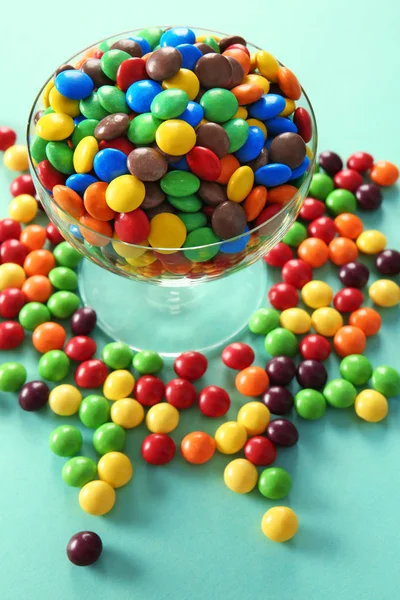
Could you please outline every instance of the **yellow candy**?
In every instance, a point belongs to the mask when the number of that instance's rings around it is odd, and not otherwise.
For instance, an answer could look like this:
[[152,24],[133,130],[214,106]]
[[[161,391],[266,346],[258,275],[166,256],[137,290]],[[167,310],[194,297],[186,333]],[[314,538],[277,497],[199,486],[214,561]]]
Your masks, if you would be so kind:
[[144,408],[137,400],[130,398],[125,398],[115,401],[111,408],[111,420],[115,423],[126,429],[131,429],[138,426],[144,420]]
[[136,258],[130,258],[126,257],[126,260],[128,264],[134,267],[142,267],[150,265],[155,262],[156,262],[157,258],[153,253],[149,251],[144,254],[143,255]]
[[188,153],[194,146],[196,142],[196,134],[194,128],[184,121],[175,119],[169,119],[171,120],[164,121],[158,128],[156,132],[156,142],[159,148],[166,153],[175,156],[179,156]]
[[127,484],[132,477],[133,473],[132,465],[130,459],[125,454],[118,452],[110,452],[103,455],[99,461],[97,466],[98,468],[98,475],[100,479],[113,487],[111,488],[118,488]]
[[37,135],[43,139],[49,141],[59,141],[64,140],[72,134],[74,130],[74,122],[71,116],[63,113],[49,113],[41,117],[37,123],[36,128]]
[[370,297],[373,302],[379,306],[386,307],[392,307],[397,305],[400,301],[400,287],[392,280],[381,279],[374,282],[369,288],[368,292]]
[[259,128],[263,133],[264,135],[264,139],[268,138],[267,137],[267,128],[263,122],[259,120],[254,118],[247,119],[248,126],[255,126]]
[[43,89],[42,97],[43,103],[45,109],[49,107],[50,106],[49,99],[50,93],[51,91],[54,87],[54,81],[53,79],[49,81],[48,82]]
[[76,173],[89,173],[93,168],[93,164],[94,158],[98,151],[98,143],[95,137],[91,136],[86,136],[78,143],[74,151],[73,158],[73,165],[75,169]]
[[26,145],[17,145],[17,144],[10,147],[4,152],[3,161],[5,167],[13,171],[25,171],[29,168],[28,157],[28,151]]
[[301,334],[305,333],[309,331],[311,327],[311,318],[309,314],[304,310],[299,308],[290,308],[283,311],[280,316],[280,323],[282,327],[290,331],[295,334]]
[[281,113],[278,115],[281,117],[286,117],[293,113],[296,108],[296,104],[295,103],[292,99],[286,98],[285,99],[285,107]]
[[387,239],[385,235],[381,232],[377,230],[364,230],[359,236],[356,241],[356,244],[359,250],[365,254],[371,255],[376,254],[380,252],[385,248],[387,243]]
[[166,80],[162,81],[162,85],[163,89],[180,89],[186,92],[190,100],[194,100],[198,94],[200,89],[200,84],[198,79],[194,72],[187,69],[181,68],[176,75]]
[[264,433],[270,420],[270,411],[265,405],[260,402],[253,401],[245,404],[239,410],[237,418],[237,422],[244,426],[248,435],[250,436],[259,435]]
[[141,181],[134,176],[126,174],[118,177],[111,181],[106,190],[106,202],[108,206],[117,212],[129,212],[139,207],[143,202],[145,195],[145,187],[142,181]]
[[310,147],[308,146],[306,146],[306,153],[307,157],[311,160],[310,161],[312,160],[314,155]]
[[116,495],[114,488],[107,482],[99,480],[95,480],[88,483],[81,488],[79,495],[79,504],[84,511],[95,516],[100,516],[110,512],[115,503]]
[[72,117],[77,117],[80,113],[79,100],[74,100],[67,98],[61,94],[54,86],[50,91],[49,98],[50,106],[55,112],[62,113],[66,114]]
[[3,263],[0,267],[0,291],[11,287],[14,288],[21,288],[26,279],[26,275],[24,269],[20,265],[13,263]]
[[378,422],[384,419],[388,412],[388,403],[386,398],[381,393],[371,389],[365,389],[358,394],[355,401],[355,412],[359,417],[368,422]]
[[317,280],[313,280],[304,285],[301,291],[302,298],[304,303],[308,306],[312,308],[316,308],[325,307],[329,305],[331,301],[333,296],[333,292],[330,286],[324,282]]
[[222,424],[217,430],[214,437],[216,442],[217,449],[224,454],[233,454],[239,452],[244,446],[247,440],[247,433],[245,428],[242,424],[235,421],[229,421]]
[[250,69],[251,71],[255,70],[257,65],[256,64],[256,53],[251,53],[250,56]]
[[28,223],[34,219],[38,211],[38,205],[36,199],[32,196],[28,194],[20,194],[12,199],[8,207],[8,214],[10,218],[15,220],[21,223]]
[[256,467],[249,461],[246,459],[240,458],[232,461],[227,465],[224,471],[224,481],[228,488],[234,492],[241,494],[247,493],[253,490],[257,483],[258,479],[258,473]]
[[257,67],[261,74],[271,82],[277,82],[277,76],[280,66],[278,62],[275,57],[265,50],[257,51],[256,57],[256,61]]
[[254,171],[248,166],[241,166],[232,174],[228,182],[227,189],[227,196],[229,200],[236,202],[241,202],[249,195],[254,183]]
[[282,506],[275,506],[267,511],[262,518],[261,527],[263,533],[266,537],[275,542],[284,542],[294,537],[298,529],[298,519],[296,513],[291,508]]
[[149,430],[154,433],[168,433],[174,430],[178,425],[180,417],[179,411],[173,406],[165,402],[164,403],[154,404],[149,410],[146,416],[146,425]]
[[113,248],[118,255],[127,258],[137,258],[143,255],[148,249],[148,244],[149,243],[145,242],[139,245],[139,247],[132,247],[132,245],[121,242],[116,234],[114,232],[112,244]]
[[195,128],[196,131],[200,126],[205,124],[209,122],[207,119],[203,118],[200,122]]
[[133,390],[135,382],[133,375],[127,370],[122,369],[120,370],[116,370],[108,375],[103,385],[103,395],[109,400],[116,401],[128,397]]
[[240,106],[235,114],[232,118],[240,118],[244,120],[246,120],[248,116],[248,112],[244,107]]
[[174,214],[166,213],[160,213],[151,219],[150,224],[150,233],[148,237],[148,241],[153,248],[163,249],[176,248],[180,248],[186,240],[186,227],[180,218]]
[[217,42],[219,42],[221,38],[213,34],[201,34],[203,35],[198,35],[196,38],[196,43],[204,42],[206,39],[207,38],[212,38]]
[[258,74],[254,73],[250,73],[243,78],[242,83],[244,84],[246,83],[255,84],[262,88],[265,94],[269,93],[270,86],[269,81],[264,77]]
[[77,413],[82,400],[81,392],[74,386],[67,384],[62,384],[52,389],[49,395],[49,404],[52,411],[56,414],[62,416],[70,416]]
[[311,323],[316,332],[317,333],[326,337],[332,337],[343,325],[343,317],[336,309],[329,307],[323,307],[313,311],[311,318]]

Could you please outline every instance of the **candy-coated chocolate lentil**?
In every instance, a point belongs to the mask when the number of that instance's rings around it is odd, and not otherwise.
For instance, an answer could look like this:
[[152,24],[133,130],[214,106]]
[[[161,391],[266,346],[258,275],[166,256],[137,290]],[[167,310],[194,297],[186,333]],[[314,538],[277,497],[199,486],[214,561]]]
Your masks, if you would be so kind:
[[208,364],[207,358],[203,354],[193,351],[188,352],[184,352],[175,359],[174,364],[174,370],[178,376],[191,381],[197,380],[203,376],[207,370]]
[[[52,389],[49,396],[49,403],[50,407],[55,414],[62,416],[69,416],[77,413],[82,400],[82,396],[79,390],[74,386],[67,384],[62,384]],[[53,373],[53,380],[41,374],[39,369],[39,372],[41,376],[51,381],[59,381],[63,378],[55,379]],[[42,361],[46,354],[40,359]],[[52,351],[53,353],[60,351]],[[49,351],[48,355],[51,355]],[[39,368],[40,368],[40,361],[39,363]]]
[[[149,350],[142,350],[135,355],[133,359],[133,366],[139,373],[144,374],[153,374],[158,372],[162,369],[164,364],[163,360],[159,354],[153,351]],[[179,375],[188,378],[184,376],[177,373]]]
[[265,335],[275,328],[279,326],[279,313],[275,310],[271,308],[261,308],[254,312],[249,321],[249,328],[252,333],[260,335]]
[[12,240],[7,240],[1,244],[0,251],[0,259],[1,263],[13,263],[18,264],[22,267],[26,257],[29,252],[29,250],[24,244],[17,240],[11,239]]
[[237,422],[242,424],[245,428],[248,435],[253,436],[259,435],[265,432],[270,419],[270,412],[266,405],[259,402],[248,402],[241,407],[238,413]]
[[167,435],[154,433],[147,436],[143,441],[141,449],[142,458],[150,464],[157,466],[166,464],[174,458],[176,447],[174,441]]
[[21,194],[21,195],[14,197],[11,201],[8,206],[8,216],[13,219],[20,223],[28,223],[34,219],[37,213],[38,209],[38,205],[36,199],[32,196],[28,194]]
[[267,372],[260,367],[254,366],[250,366],[240,371],[236,376],[235,383],[237,390],[243,395],[253,397],[263,395],[269,384],[269,378]]
[[19,314],[19,321],[22,326],[26,329],[32,331],[36,329],[40,325],[50,320],[50,312],[46,306],[38,302],[29,302],[23,306]]
[[287,283],[277,283],[272,285],[268,293],[268,299],[270,303],[275,309],[280,310],[285,310],[296,306],[299,300],[299,295],[296,288],[292,285]]
[[268,333],[264,341],[265,348],[270,355],[274,357],[279,356],[285,356],[292,357],[296,354],[298,347],[297,339],[293,333],[283,328],[276,328]]
[[332,288],[325,282],[316,280],[313,280],[304,285],[301,291],[302,301],[308,306],[312,308],[318,308],[328,306],[332,300],[333,294]]
[[376,423],[384,419],[388,412],[388,402],[384,395],[383,395],[377,391],[370,389],[365,389],[358,394],[355,401],[355,412],[360,418],[368,422]]
[[280,241],[274,248],[267,253],[264,257],[265,262],[270,266],[275,267],[283,267],[287,262],[293,258],[293,252],[291,248],[286,244]]
[[399,176],[399,169],[392,162],[381,160],[383,161],[377,161],[372,167],[369,173],[369,176],[375,184],[382,186],[390,186],[395,184]]
[[71,322],[70,323],[72,332],[76,335],[89,335],[93,330],[96,324],[96,312],[92,308],[88,307],[82,307],[75,311],[71,318]]
[[327,244],[321,239],[317,237],[309,237],[300,244],[297,251],[299,258],[309,265],[314,268],[319,268],[328,261],[329,255],[329,250]]
[[131,365],[133,357],[133,352],[126,343],[120,342],[111,342],[103,347],[102,353],[101,357],[105,364],[112,369],[126,369]]
[[349,262],[341,267],[339,274],[340,281],[347,287],[360,288],[364,287],[367,283],[369,278],[369,271],[367,267],[361,263],[357,262]]
[[19,390],[24,384],[26,380],[27,374],[25,367],[21,364],[17,362],[7,362],[0,365],[0,391],[7,392],[15,392]]
[[152,406],[147,413],[145,421],[148,429],[153,433],[162,433],[166,434],[171,432],[178,426],[180,417],[179,412],[175,407],[168,403],[160,403]]
[[[73,456],[79,452],[81,448],[83,440],[81,432],[75,427],[71,425],[61,425],[51,432],[49,440],[49,446],[52,452],[58,456],[65,457],[69,457]],[[96,470],[94,476],[96,475]]]
[[24,305],[26,301],[23,291],[17,288],[10,287],[0,292],[0,316],[5,319],[12,319],[18,316],[21,309]]
[[376,256],[375,263],[378,271],[384,275],[394,276],[400,273],[400,253],[396,250],[390,249],[386,249],[381,252]]
[[293,120],[294,123],[297,127],[299,135],[303,138],[304,142],[308,143],[312,137],[312,123],[311,118],[307,110],[303,107],[299,107],[294,111]]
[[16,132],[12,129],[8,127],[4,126],[0,126],[0,151],[5,151],[10,147],[14,145],[16,141]]
[[131,398],[124,398],[113,403],[111,410],[111,418],[114,423],[126,429],[130,429],[138,426],[144,420],[144,410],[142,405],[138,401]]
[[217,430],[215,434],[216,448],[217,446],[218,451],[224,454],[234,454],[240,451],[244,446],[247,440],[247,433],[245,427],[241,424],[234,421],[228,421],[221,425]]
[[336,173],[333,179],[336,188],[344,189],[354,193],[363,183],[363,179],[359,172],[355,170],[351,169],[346,169],[340,171]]
[[227,487],[232,491],[241,494],[247,493],[253,490],[257,484],[258,474],[256,467],[248,460],[241,458],[232,461],[227,465],[224,471],[224,481]]
[[290,391],[284,387],[279,385],[274,385],[269,387],[262,397],[262,401],[271,413],[279,415],[283,415],[289,413],[293,406],[293,397]]
[[284,328],[288,330],[297,335],[305,333],[309,331],[311,327],[311,318],[308,313],[304,310],[299,308],[290,308],[285,310],[281,313],[280,320],[280,325]]
[[7,218],[0,220],[0,244],[7,240],[12,239],[19,239],[21,232],[21,227],[19,223],[13,219]]
[[91,359],[81,363],[77,368],[75,372],[75,381],[78,386],[82,388],[96,388],[102,386],[108,375],[108,370],[106,365],[101,360],[95,359]]
[[14,263],[5,263],[0,266],[0,291],[4,290],[11,287],[21,289],[26,277],[25,271],[21,266]]
[[204,110],[205,118],[209,121],[220,123],[224,123],[230,119],[232,119],[238,108],[238,101],[231,91],[220,88],[215,88],[209,90],[204,93],[200,100],[200,104]]
[[373,157],[369,154],[365,152],[355,152],[349,157],[347,161],[347,165],[348,169],[352,169],[360,173],[364,173],[371,169],[373,165]]
[[334,296],[333,303],[336,309],[341,312],[351,312],[355,311],[359,309],[364,300],[364,295],[360,290],[356,288],[348,287],[341,290]]
[[299,363],[296,373],[296,378],[299,384],[304,388],[319,389],[323,388],[327,381],[328,376],[326,368],[321,362],[314,360],[304,360]]
[[343,317],[336,309],[329,307],[321,307],[314,311],[311,316],[311,323],[317,334],[326,337],[332,337],[343,325]]
[[309,195],[314,198],[325,201],[328,196],[334,189],[334,185],[333,181],[330,176],[323,173],[315,173],[312,178],[309,190]]
[[299,348],[301,354],[304,359],[309,360],[313,360],[322,361],[326,360],[329,356],[331,352],[331,347],[329,342],[326,338],[321,335],[317,334],[309,334],[302,339],[300,343]]
[[90,359],[95,354],[97,346],[94,340],[86,336],[75,336],[69,340],[65,347],[65,352],[70,359],[81,362],[82,361]]
[[[292,358],[288,356],[282,355],[278,355],[273,358],[267,363],[266,367],[266,371],[270,379],[270,383],[274,385],[281,385],[283,386],[289,384],[295,376],[296,368],[295,364]],[[280,334],[281,336],[284,334]]]
[[27,171],[29,166],[28,161],[28,153],[26,145],[20,145],[16,144],[7,148],[4,153],[3,158],[3,163],[6,168],[15,171]]
[[211,436],[204,432],[196,431],[188,434],[182,439],[181,446],[181,452],[186,461],[192,464],[203,464],[209,461],[213,456],[215,452],[216,446],[215,440]]
[[285,184],[290,178],[292,174],[291,169],[287,165],[276,163],[271,163],[258,168],[255,172],[255,180],[258,185],[263,185],[267,187],[279,186]]
[[299,416],[308,420],[316,420],[320,418],[325,414],[326,408],[326,401],[324,395],[320,392],[314,389],[302,389],[294,396],[294,402],[295,408]]
[[284,418],[275,419],[270,422],[267,428],[267,437],[277,446],[290,447],[296,444],[299,438],[299,435],[296,426],[290,421]]
[[396,396],[400,394],[400,375],[398,371],[392,367],[386,365],[382,365],[375,368],[372,374],[372,385],[375,390],[388,397],[392,397]]
[[337,237],[332,240],[329,245],[329,257],[332,263],[338,266],[341,266],[356,260],[358,256],[358,249],[356,245],[352,240],[345,237]]
[[307,230],[304,225],[296,221],[291,227],[284,237],[282,242],[294,247],[298,247],[307,237]]
[[289,184],[285,184],[273,188],[268,191],[268,202],[272,204],[276,203],[282,206],[287,204],[298,192],[297,188]]
[[361,386],[366,384],[372,375],[373,369],[369,360],[364,356],[356,354],[346,356],[341,362],[339,367],[340,374],[343,378],[355,386]]
[[359,250],[365,254],[370,254],[368,255],[376,254],[384,250],[387,243],[387,239],[384,234],[377,230],[366,230],[361,233],[358,237],[356,241],[357,246]]
[[273,443],[267,438],[261,435],[257,435],[250,438],[246,443],[244,449],[244,453],[247,459],[253,464],[259,466],[266,466],[273,463],[276,458],[276,449]]
[[386,308],[396,306],[400,301],[400,288],[394,281],[386,279],[381,279],[374,282],[369,288],[368,292],[371,299],[376,305]]
[[250,193],[254,183],[254,174],[251,168],[247,166],[241,166],[233,173],[228,182],[227,191],[227,195],[228,199],[234,202],[242,202]]
[[89,531],[83,531],[72,536],[67,545],[67,549],[66,550],[68,558],[72,563],[78,566],[88,566],[96,562],[100,558],[102,551],[102,542],[100,538],[96,533]]
[[133,390],[135,382],[133,375],[127,370],[115,370],[108,375],[105,380],[103,386],[103,393],[106,398],[114,401],[128,397]]
[[15,348],[21,345],[24,339],[24,329],[19,323],[12,321],[4,321],[0,323],[0,350],[10,350]]
[[165,397],[167,402],[179,410],[190,408],[195,403],[197,394],[195,387],[191,382],[181,378],[177,378],[170,381],[165,387]]
[[294,537],[298,529],[298,519],[296,513],[291,508],[278,506],[271,508],[264,514],[261,524],[262,531],[267,538],[275,542],[285,542]]
[[102,456],[97,465],[98,473],[100,480],[105,481],[110,484],[114,488],[119,488],[127,484],[133,476],[133,468],[130,460],[126,455],[119,452],[109,452]]
[[240,370],[244,369],[250,366],[253,362],[255,357],[254,352],[251,347],[246,344],[238,342],[235,342],[225,347],[223,351],[221,356],[223,363],[231,369]]
[[141,404],[145,406],[151,406],[160,402],[163,398],[165,394],[165,386],[162,380],[152,375],[144,375],[137,380],[134,389],[134,395]]
[[337,354],[342,358],[351,354],[362,354],[366,346],[366,337],[364,332],[358,327],[348,325],[341,328],[337,331],[334,337],[334,347]]
[[115,503],[116,495],[113,487],[103,481],[99,481],[91,481],[82,487],[79,494],[79,503],[82,509],[89,514],[99,516],[106,514],[112,509]]
[[278,467],[271,467],[264,470],[260,475],[258,482],[258,488],[261,494],[265,497],[272,500],[278,500],[288,495],[292,486],[292,481],[288,472],[282,468]]
[[330,381],[325,387],[323,391],[323,394],[328,404],[336,408],[347,408],[353,405],[357,395],[357,391],[353,384],[346,380],[338,378]]
[[285,263],[282,269],[282,277],[285,283],[290,284],[300,289],[307,283],[312,280],[313,276],[311,267],[308,263],[300,259],[291,259]]

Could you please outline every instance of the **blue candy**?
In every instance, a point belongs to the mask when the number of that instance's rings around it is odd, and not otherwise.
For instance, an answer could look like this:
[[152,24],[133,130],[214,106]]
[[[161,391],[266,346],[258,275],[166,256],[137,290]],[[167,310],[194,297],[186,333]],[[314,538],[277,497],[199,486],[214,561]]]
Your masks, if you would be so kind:
[[143,38],[136,36],[134,37],[130,37],[129,39],[134,41],[141,47],[143,55],[144,55],[151,52],[152,50],[151,46],[148,41]]
[[98,179],[93,176],[89,174],[73,174],[68,177],[65,184],[68,187],[74,190],[78,195],[83,196],[84,193],[89,185],[98,181]]
[[251,104],[248,108],[249,116],[256,118],[263,121],[268,119],[272,119],[281,113],[284,109],[286,105],[284,98],[282,96],[275,94],[265,94],[256,102]]
[[177,117],[177,119],[185,121],[194,128],[200,123],[204,116],[204,111],[202,107],[199,103],[193,101],[189,101],[187,107],[183,113]]
[[82,115],[80,115],[78,116],[73,119],[74,121],[75,128],[80,122],[81,122],[87,118]]
[[238,151],[234,153],[237,159],[241,162],[248,162],[256,158],[260,153],[263,147],[265,142],[264,135],[260,128],[256,126],[250,126],[248,132],[248,137],[245,143]]
[[180,44],[175,48],[182,54],[182,68],[188,69],[194,71],[197,62],[203,55],[201,51],[195,46],[191,44]]
[[163,33],[160,40],[160,46],[163,47],[167,46],[171,46],[175,47],[182,44],[194,44],[196,40],[195,33],[191,29],[184,27],[178,27],[167,30]]
[[[246,247],[250,239],[250,234],[242,234],[242,237],[236,240],[223,242],[220,246],[219,250],[223,253],[230,254],[234,254],[243,251]],[[248,232],[249,228],[246,224],[245,232]]]
[[298,129],[296,125],[290,119],[283,117],[276,117],[265,121],[266,128],[267,126],[268,135],[276,136],[280,134],[288,132],[293,133],[297,133]]
[[310,163],[308,156],[306,156],[303,161],[299,166],[294,169],[292,169],[292,176],[290,177],[290,181],[296,179],[301,176],[306,172],[309,167]]
[[84,239],[82,235],[78,226],[74,225],[70,225],[69,230],[72,235],[76,238],[80,240],[82,240]]
[[267,150],[269,151],[273,140],[275,138],[267,138],[267,140],[266,140],[264,145]]
[[80,100],[90,96],[94,88],[94,84],[91,78],[84,72],[77,70],[67,70],[58,74],[55,80],[55,86],[58,92],[67,98],[75,100]]
[[129,173],[127,166],[127,158],[125,154],[117,149],[110,148],[106,148],[96,153],[94,160],[94,170],[96,174],[100,179],[109,183],[110,182],[117,177]]
[[152,102],[156,95],[162,92],[163,90],[160,84],[151,80],[139,80],[141,81],[134,82],[128,89],[126,93],[126,101],[128,105],[134,112],[141,113],[150,112],[150,107]]
[[169,165],[170,168],[177,170],[190,171],[190,169],[187,162],[186,156],[184,154],[178,161],[172,162]]
[[268,187],[272,187],[284,184],[290,179],[292,172],[290,168],[286,165],[278,163],[272,163],[261,167],[255,171],[255,180],[258,185],[262,185]]

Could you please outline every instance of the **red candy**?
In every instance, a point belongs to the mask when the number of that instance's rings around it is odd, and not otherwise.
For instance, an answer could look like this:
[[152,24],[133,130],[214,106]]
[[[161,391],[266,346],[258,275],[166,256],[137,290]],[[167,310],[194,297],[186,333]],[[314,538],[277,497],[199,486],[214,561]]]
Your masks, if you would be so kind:
[[264,260],[269,266],[276,267],[283,267],[286,262],[293,258],[293,250],[286,244],[280,241],[277,245],[264,256]]
[[188,165],[191,171],[201,179],[207,181],[215,181],[221,175],[221,162],[217,155],[208,148],[196,146],[186,155]]
[[287,261],[282,269],[282,277],[285,283],[290,284],[299,289],[300,289],[307,283],[313,279],[313,275],[311,266],[306,262],[300,259],[294,259]]
[[19,239],[21,232],[21,228],[20,224],[16,221],[8,218],[0,220],[0,244],[7,240],[12,239]]
[[1,126],[0,129],[0,151],[4,151],[15,144],[16,140],[16,132],[10,128],[5,126]]
[[363,152],[356,152],[351,155],[347,161],[347,167],[360,173],[364,173],[373,167],[373,157],[369,153]]
[[70,359],[78,362],[89,360],[95,354],[97,347],[96,342],[92,338],[85,336],[75,336],[69,340],[65,347],[65,352]]
[[158,466],[166,464],[172,460],[175,454],[176,448],[174,441],[168,435],[153,433],[145,438],[142,443],[141,450],[142,458],[150,464]]
[[359,172],[352,169],[346,170],[341,170],[334,176],[333,180],[336,188],[345,189],[354,193],[363,183],[363,179]]
[[299,107],[294,111],[293,120],[294,124],[298,127],[298,134],[303,138],[304,142],[308,143],[311,139],[312,135],[312,123],[311,118],[307,110],[303,107]]
[[144,406],[152,406],[158,403],[163,399],[165,392],[165,386],[162,380],[152,375],[144,375],[136,381],[134,389],[134,398]]
[[321,201],[310,197],[305,199],[299,213],[300,218],[307,221],[312,221],[324,215],[325,211],[325,204]]
[[208,364],[207,358],[201,353],[194,351],[189,351],[183,353],[176,358],[174,362],[174,370],[179,377],[192,381],[201,378],[207,370]]
[[15,197],[21,194],[28,194],[34,196],[36,195],[36,192],[31,175],[29,174],[22,174],[14,179],[10,185],[10,191],[12,196]]
[[126,91],[130,86],[132,84],[137,81],[148,79],[148,76],[146,72],[146,65],[145,61],[141,58],[137,57],[133,57],[123,61],[120,65],[118,69],[116,77],[116,81],[118,86],[122,91]]
[[117,213],[114,223],[115,232],[121,241],[133,244],[140,244],[146,240],[150,232],[150,223],[148,218],[144,211],[139,208],[127,213]]
[[236,43],[237,44],[233,44],[227,47],[226,50],[234,49],[238,49],[243,51],[244,52],[250,57],[250,53],[247,47],[242,44]]
[[23,244],[19,241],[14,239],[9,239],[2,243],[0,249],[0,263],[15,263],[21,266],[23,266],[25,259],[29,252],[29,249]]
[[87,388],[96,388],[101,386],[104,382],[108,375],[108,369],[104,362],[98,359],[90,359],[81,363],[76,370],[75,375],[75,381],[78,387]]
[[170,381],[165,388],[165,395],[167,402],[179,410],[190,408],[195,403],[197,394],[194,385],[189,381],[181,378],[177,378]]
[[51,244],[55,246],[64,241],[64,238],[53,223],[51,222],[50,221],[46,227],[46,232],[47,238]]
[[198,402],[200,411],[205,415],[212,418],[217,418],[226,414],[230,407],[230,398],[227,392],[223,389],[217,386],[212,385],[206,387],[200,392]]
[[270,289],[268,293],[268,299],[271,305],[278,310],[284,310],[295,307],[298,303],[299,297],[297,290],[293,285],[286,283],[275,283]]
[[302,356],[305,360],[312,360],[323,361],[327,359],[331,352],[331,347],[329,341],[324,337],[318,334],[309,334],[302,339],[299,346],[300,352]]
[[15,288],[7,288],[0,293],[0,317],[7,319],[12,319],[18,316],[21,309],[24,305],[26,301],[25,296],[21,289]]
[[238,342],[236,342],[229,345],[223,350],[221,358],[224,364],[228,367],[235,370],[242,370],[248,367],[253,363],[255,356],[254,352],[252,348],[246,344]]
[[18,322],[12,321],[3,321],[0,325],[0,350],[10,350],[15,348],[19,346],[23,342],[24,338],[24,329]]
[[343,312],[352,312],[359,309],[362,304],[364,300],[364,295],[360,290],[356,288],[349,287],[341,290],[334,296],[333,302],[334,306],[338,311]]
[[111,148],[119,150],[128,156],[134,148],[134,146],[127,138],[123,137],[119,137],[112,140],[101,140],[99,143],[99,150],[107,148]]
[[64,175],[55,169],[48,160],[44,160],[39,163],[37,167],[37,171],[39,179],[44,187],[51,192],[55,185],[64,185],[66,180],[66,175]]
[[324,216],[321,217],[316,219],[311,222],[308,227],[308,235],[311,237],[315,237],[323,240],[328,245],[336,235],[337,231],[334,221],[331,218]]
[[274,444],[267,438],[263,436],[254,436],[247,441],[244,448],[244,453],[246,458],[255,465],[260,466],[264,466],[272,464],[276,458],[276,449]]
[[258,216],[255,222],[255,226],[257,227],[261,225],[266,222],[279,212],[282,208],[282,205],[281,205],[277,203],[272,203],[265,207]]

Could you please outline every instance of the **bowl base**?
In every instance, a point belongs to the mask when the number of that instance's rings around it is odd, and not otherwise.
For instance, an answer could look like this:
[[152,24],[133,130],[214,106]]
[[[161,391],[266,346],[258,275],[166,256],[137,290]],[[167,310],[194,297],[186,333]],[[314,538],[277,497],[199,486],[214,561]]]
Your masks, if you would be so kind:
[[267,270],[262,259],[250,267],[218,280],[186,287],[170,287],[145,283],[124,278],[108,271],[87,260],[82,260],[79,273],[79,289],[84,304],[96,310],[98,326],[114,340],[124,342],[134,350],[151,349],[166,357],[173,357],[186,350],[197,350],[203,352],[211,352],[225,346],[245,329],[249,318],[254,311],[265,303],[267,291]]

